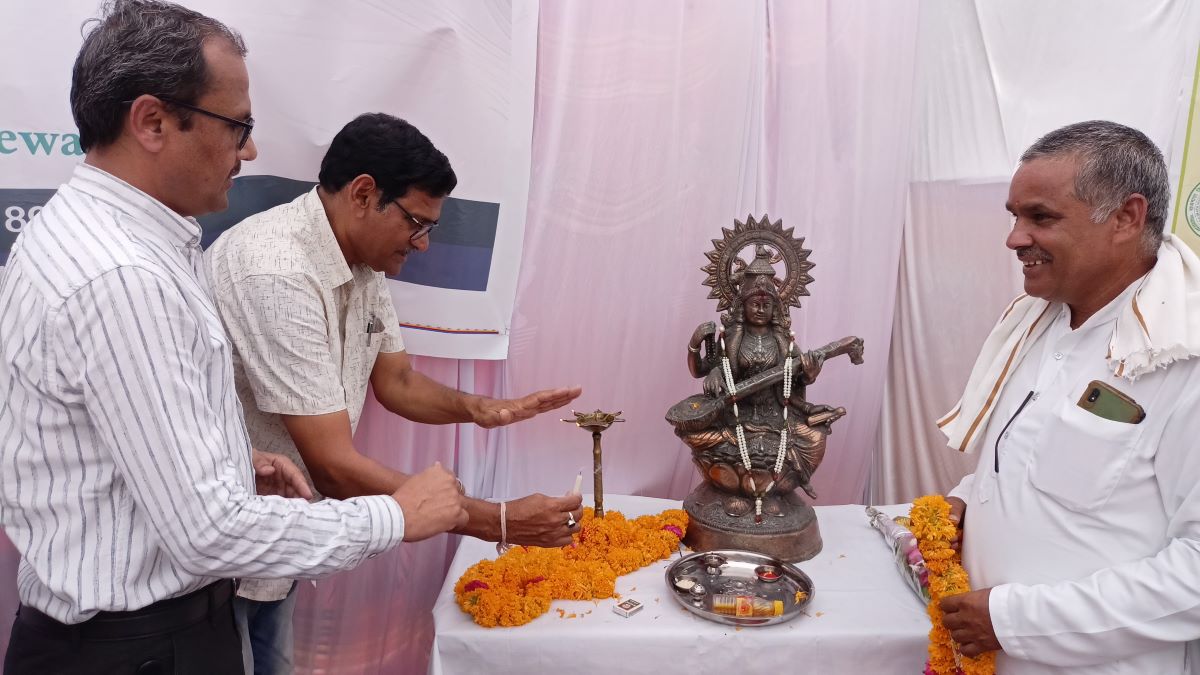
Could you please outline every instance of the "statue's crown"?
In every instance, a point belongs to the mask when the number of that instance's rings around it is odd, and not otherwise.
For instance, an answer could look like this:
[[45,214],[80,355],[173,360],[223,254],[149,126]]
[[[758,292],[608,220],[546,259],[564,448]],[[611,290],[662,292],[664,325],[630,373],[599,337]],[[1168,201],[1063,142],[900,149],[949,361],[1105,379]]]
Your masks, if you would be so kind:
[[739,290],[739,297],[744,300],[754,295],[767,295],[778,296],[778,289],[775,282],[776,273],[771,263],[772,257],[770,250],[759,243],[756,248],[756,254],[754,259],[744,271]]

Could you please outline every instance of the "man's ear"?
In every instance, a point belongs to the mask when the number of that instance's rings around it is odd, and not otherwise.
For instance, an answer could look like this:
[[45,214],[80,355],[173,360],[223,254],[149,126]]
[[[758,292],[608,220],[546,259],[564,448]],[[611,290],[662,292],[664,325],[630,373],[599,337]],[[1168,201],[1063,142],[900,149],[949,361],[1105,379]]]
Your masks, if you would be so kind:
[[1148,205],[1147,199],[1141,193],[1133,193],[1116,209],[1110,217],[1113,223],[1113,238],[1115,242],[1122,243],[1132,240],[1141,239],[1144,235]]
[[165,144],[165,132],[173,120],[166,120],[167,113],[163,102],[154,96],[142,95],[135,99],[131,105],[126,121],[126,130],[130,137],[148,152],[155,153],[159,152]]
[[367,174],[360,174],[351,181],[346,187],[349,199],[353,208],[356,213],[364,212],[368,209],[373,208],[373,202],[377,189],[377,185],[373,177]]

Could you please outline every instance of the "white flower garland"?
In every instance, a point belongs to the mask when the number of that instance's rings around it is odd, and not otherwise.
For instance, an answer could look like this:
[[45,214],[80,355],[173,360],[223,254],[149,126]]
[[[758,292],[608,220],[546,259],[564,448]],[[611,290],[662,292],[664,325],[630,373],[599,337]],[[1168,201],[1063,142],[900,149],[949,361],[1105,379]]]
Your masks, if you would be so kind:
[[[783,420],[776,460],[774,464],[773,477],[777,479],[783,467],[788,435],[788,403],[790,399],[792,388],[793,355],[795,351],[795,339],[794,332],[789,332],[790,340],[784,365],[783,396],[784,400],[782,412]],[[762,492],[758,492],[752,473],[752,467],[736,397],[733,403],[733,411],[736,422],[735,431],[741,458],[750,481],[750,487],[756,498],[755,503],[756,521],[761,521],[762,511],[762,496],[770,492],[776,484],[776,480],[772,480]],[[736,396],[737,390],[732,374],[729,358],[724,339],[724,328],[719,333],[722,369],[727,389],[731,396]]]

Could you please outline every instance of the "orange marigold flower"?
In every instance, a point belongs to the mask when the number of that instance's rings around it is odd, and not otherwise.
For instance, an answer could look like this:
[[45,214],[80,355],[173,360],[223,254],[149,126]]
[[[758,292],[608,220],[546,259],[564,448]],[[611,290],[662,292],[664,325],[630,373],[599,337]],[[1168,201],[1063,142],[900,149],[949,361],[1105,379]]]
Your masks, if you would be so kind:
[[602,519],[596,519],[592,509],[585,509],[572,544],[562,548],[516,547],[494,560],[483,560],[468,569],[455,585],[455,602],[479,624],[486,627],[522,625],[547,612],[553,599],[587,600],[614,597],[617,577],[669,556],[675,551],[686,530],[688,519],[685,511],[675,509],[629,521],[619,512],[609,510]]
[[[927,495],[914,501],[910,514],[911,530],[917,538],[919,548],[926,562],[930,595],[927,611],[933,625],[929,634],[929,669],[938,675],[957,675],[959,666],[955,658],[955,647],[949,632],[942,624],[943,614],[940,609],[940,601],[946,597],[970,591],[968,575],[962,566],[959,554],[950,547],[949,542],[957,535],[957,527],[949,520],[950,504],[940,495]],[[961,657],[961,666],[963,675],[995,675],[994,652],[973,659]]]

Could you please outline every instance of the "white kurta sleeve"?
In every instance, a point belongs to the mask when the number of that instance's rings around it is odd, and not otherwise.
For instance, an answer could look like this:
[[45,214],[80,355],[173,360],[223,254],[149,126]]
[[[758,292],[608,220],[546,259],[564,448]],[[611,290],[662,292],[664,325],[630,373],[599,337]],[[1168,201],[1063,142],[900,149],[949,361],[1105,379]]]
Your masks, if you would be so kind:
[[975,479],[975,473],[964,475],[956,487],[949,491],[947,497],[955,497],[967,502],[971,490]]

